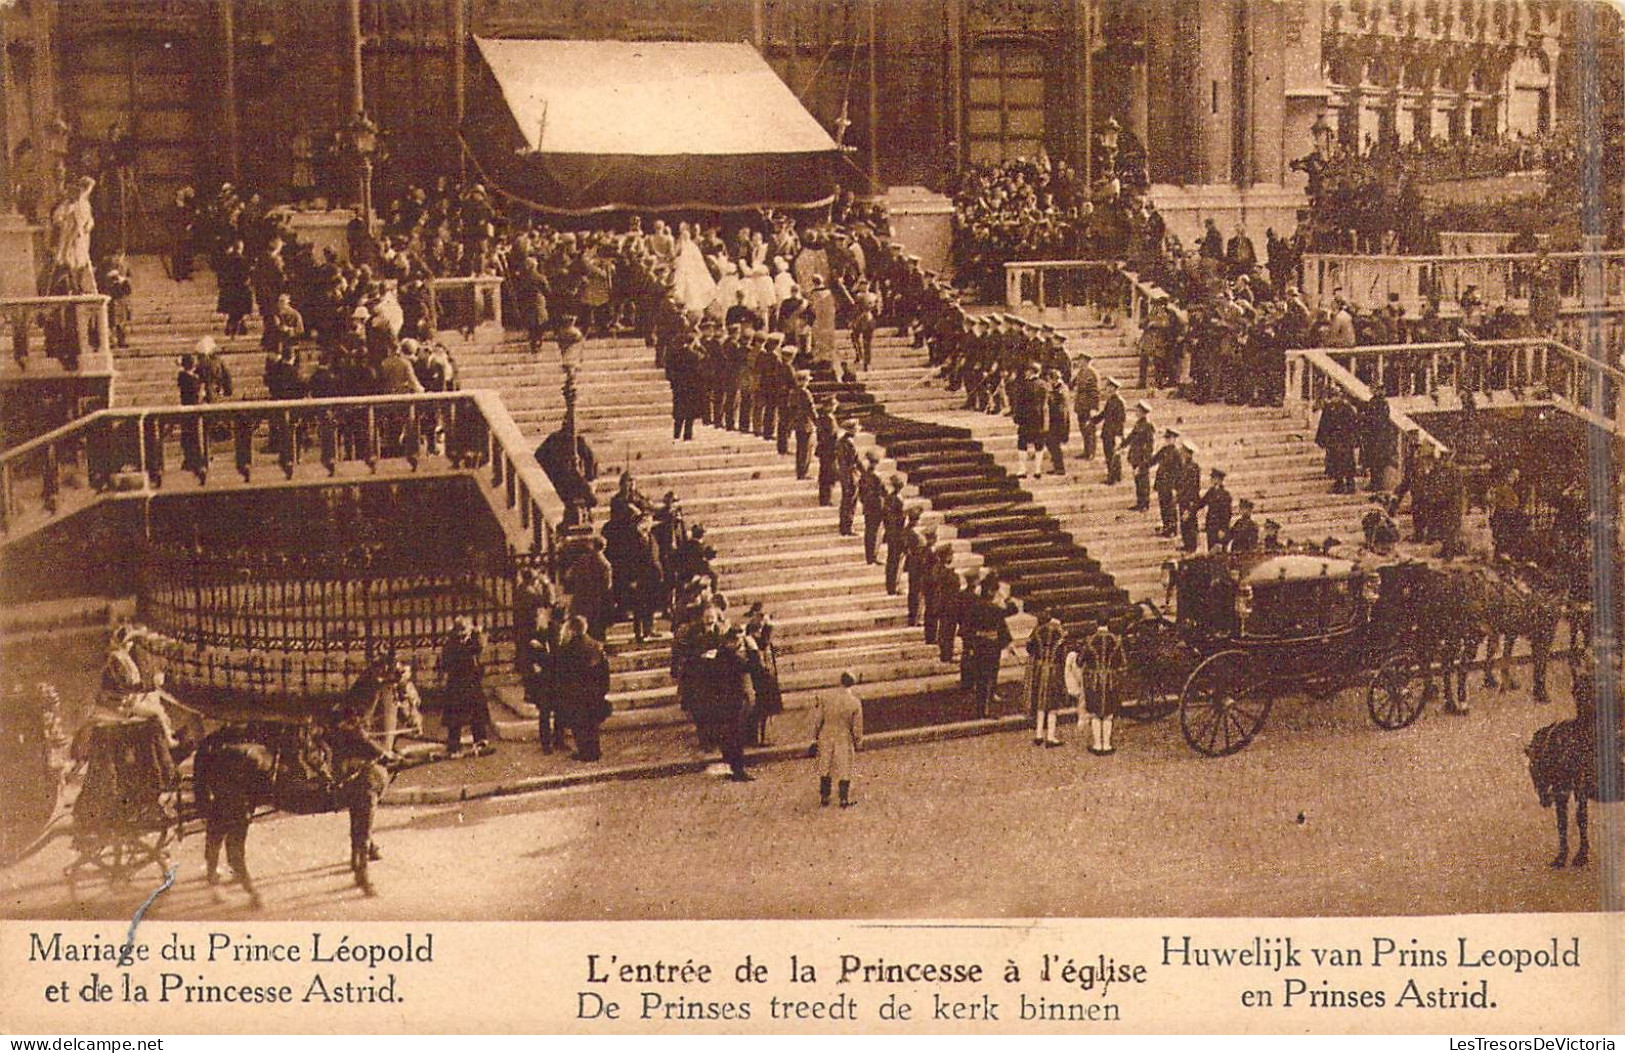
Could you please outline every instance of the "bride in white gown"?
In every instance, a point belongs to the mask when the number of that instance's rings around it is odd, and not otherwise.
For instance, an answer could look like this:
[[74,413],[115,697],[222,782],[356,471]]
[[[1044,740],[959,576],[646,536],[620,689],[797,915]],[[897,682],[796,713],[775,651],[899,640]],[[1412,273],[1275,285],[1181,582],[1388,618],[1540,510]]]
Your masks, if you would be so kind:
[[701,312],[712,303],[716,295],[717,287],[700,249],[694,240],[692,230],[687,222],[680,223],[676,246],[676,258],[674,268],[674,285],[675,295],[686,311]]

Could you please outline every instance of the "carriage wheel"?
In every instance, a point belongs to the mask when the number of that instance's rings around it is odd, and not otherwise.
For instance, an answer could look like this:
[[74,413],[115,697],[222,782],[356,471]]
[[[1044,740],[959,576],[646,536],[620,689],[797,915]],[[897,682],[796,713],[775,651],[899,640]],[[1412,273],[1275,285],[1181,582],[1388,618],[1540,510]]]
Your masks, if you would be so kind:
[[1194,670],[1184,687],[1180,705],[1181,728],[1188,745],[1198,753],[1214,757],[1232,755],[1247,746],[1264,724],[1272,706],[1272,699],[1258,690],[1257,677],[1249,672],[1247,655],[1241,651],[1224,651],[1209,657]]
[[1148,661],[1137,671],[1138,691],[1137,705],[1124,707],[1123,712],[1126,717],[1141,723],[1149,723],[1163,719],[1179,708],[1181,691],[1188,673],[1198,662],[1198,654],[1180,639],[1160,641],[1142,651]]
[[[1417,658],[1407,650],[1388,656],[1371,675],[1367,689],[1367,704],[1373,723],[1385,730],[1398,730],[1409,726],[1419,717],[1425,707],[1427,699],[1425,674]],[[1418,684],[1418,677],[1423,677],[1423,682]]]

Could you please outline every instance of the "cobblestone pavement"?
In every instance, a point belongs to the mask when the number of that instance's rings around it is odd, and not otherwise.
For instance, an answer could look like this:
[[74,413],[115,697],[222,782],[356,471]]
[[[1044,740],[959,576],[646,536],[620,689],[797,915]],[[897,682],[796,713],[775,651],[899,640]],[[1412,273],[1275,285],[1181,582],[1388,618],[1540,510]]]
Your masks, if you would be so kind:
[[[248,852],[266,904],[256,915],[235,886],[213,891],[202,880],[202,837],[188,837],[174,853],[180,876],[146,916],[176,919],[536,919],[1335,915],[1600,910],[1606,860],[1585,870],[1549,871],[1555,847],[1552,813],[1537,806],[1521,749],[1536,726],[1571,715],[1566,673],[1558,666],[1552,706],[1535,706],[1524,693],[1492,694],[1477,686],[1472,716],[1451,718],[1432,706],[1410,730],[1382,733],[1368,722],[1362,692],[1348,691],[1329,701],[1282,700],[1261,737],[1239,755],[1215,761],[1187,750],[1176,720],[1122,728],[1116,757],[1092,757],[1069,728],[1066,749],[1034,749],[1027,734],[1013,732],[861,753],[856,809],[818,808],[814,763],[802,759],[760,766],[755,783],[737,784],[703,774],[599,784],[521,796],[380,810],[377,839],[386,857],[372,871],[380,895],[365,899],[350,883],[344,816],[276,816],[255,823]],[[61,876],[71,848],[60,838],[0,875],[0,911],[11,917],[128,919],[158,880],[154,873],[117,889],[85,881],[74,898]],[[1595,843],[1619,842],[1618,806],[1597,806],[1591,815]]]

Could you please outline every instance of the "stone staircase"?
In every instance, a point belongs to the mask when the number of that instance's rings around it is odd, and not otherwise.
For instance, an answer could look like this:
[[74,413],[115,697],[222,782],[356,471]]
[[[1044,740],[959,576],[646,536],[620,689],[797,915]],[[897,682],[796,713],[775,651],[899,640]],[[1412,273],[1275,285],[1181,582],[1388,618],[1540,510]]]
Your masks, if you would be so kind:
[[[704,524],[722,590],[739,610],[759,600],[774,617],[780,676],[789,709],[810,703],[813,691],[836,684],[843,669],[856,673],[868,700],[950,695],[958,690],[958,667],[943,664],[918,628],[907,627],[904,599],[886,594],[882,566],[865,564],[861,538],[839,536],[837,509],[817,504],[816,479],[796,480],[793,457],[779,455],[773,441],[697,423],[692,441],[678,442],[671,438],[669,387],[650,350],[637,340],[617,338],[587,341],[578,373],[578,428],[598,457],[599,522],[623,470],[631,470],[641,491],[654,501],[670,490],[680,499],[688,525]],[[465,349],[457,355],[464,387],[499,390],[517,423],[538,443],[563,420],[562,373],[551,347],[536,357],[520,342]],[[609,632],[615,723],[624,724],[682,721],[669,673],[669,639],[636,644],[624,622]],[[962,540],[959,559],[968,565],[980,560]],[[1012,663],[1005,678],[1019,677],[1019,665]]]
[[[1131,344],[1118,329],[1063,325],[1071,354],[1087,349],[1100,376],[1121,380],[1132,424],[1134,404],[1143,398],[1153,406],[1151,417],[1159,432],[1172,425],[1195,444],[1202,472],[1215,465],[1226,468],[1228,488],[1236,499],[1247,497],[1256,501],[1255,520],[1278,520],[1287,539],[1320,541],[1330,534],[1352,546],[1361,536],[1359,520],[1369,505],[1364,495],[1333,495],[1322,472],[1323,453],[1313,442],[1313,422],[1286,409],[1195,403],[1138,386],[1138,359]],[[1100,452],[1093,461],[1082,461],[1083,445],[1075,429],[1066,451],[1066,474],[1013,480],[1133,600],[1162,597],[1161,567],[1179,553],[1178,540],[1158,537],[1159,520],[1153,495],[1151,512],[1133,512],[1134,483],[1125,462],[1123,482],[1107,487]],[[875,343],[875,366],[863,379],[868,392],[894,414],[904,412],[919,421],[967,433],[998,464],[1011,473],[1018,471],[1014,422],[1007,416],[964,410],[964,393],[951,391],[926,363],[926,352],[887,332]]]

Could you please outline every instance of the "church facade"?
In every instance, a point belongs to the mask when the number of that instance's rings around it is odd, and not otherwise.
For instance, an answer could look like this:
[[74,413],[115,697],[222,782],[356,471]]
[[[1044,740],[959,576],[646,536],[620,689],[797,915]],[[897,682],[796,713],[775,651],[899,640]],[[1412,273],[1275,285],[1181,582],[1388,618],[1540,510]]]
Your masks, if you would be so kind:
[[93,144],[117,125],[128,137],[139,180],[136,225],[149,227],[179,186],[229,178],[278,193],[289,184],[303,142],[327,142],[364,106],[385,135],[378,175],[385,185],[456,165],[474,36],[752,42],[819,121],[850,145],[844,177],[857,189],[914,186],[945,190],[963,165],[1046,153],[1099,173],[1108,156],[1143,156],[1154,194],[1178,232],[1206,213],[1289,230],[1304,195],[1291,161],[1313,149],[1318,119],[1349,147],[1389,139],[1502,137],[1551,129],[1565,107],[1564,56],[1579,5],[1545,0],[594,0],[20,0],[3,10],[7,188],[26,181],[56,134]]

